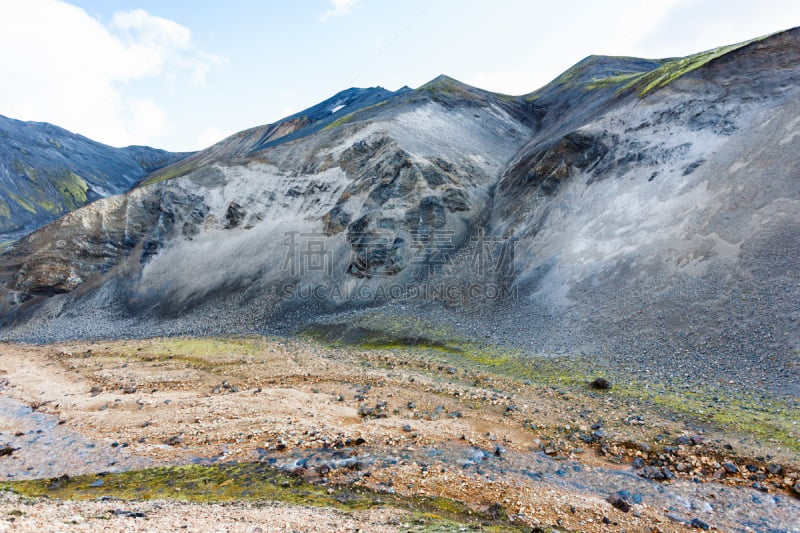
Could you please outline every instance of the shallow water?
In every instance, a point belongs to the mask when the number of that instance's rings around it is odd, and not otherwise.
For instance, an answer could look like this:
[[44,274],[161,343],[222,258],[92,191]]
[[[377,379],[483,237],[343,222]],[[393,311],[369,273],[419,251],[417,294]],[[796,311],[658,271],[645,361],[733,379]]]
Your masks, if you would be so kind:
[[153,466],[149,460],[135,456],[122,447],[112,447],[111,443],[95,441],[60,424],[56,416],[34,411],[30,407],[5,396],[0,396],[0,444],[4,443],[18,449],[11,454],[0,458],[0,480],[15,480],[57,477],[65,474],[71,476],[100,472],[114,472]]
[[651,481],[638,476],[630,467],[610,468],[590,467],[575,461],[554,459],[541,452],[520,453],[504,451],[499,458],[490,451],[453,444],[443,446],[412,448],[373,448],[363,447],[341,450],[298,450],[285,455],[261,451],[259,458],[287,471],[300,467],[315,468],[324,464],[333,469],[352,469],[354,477],[401,462],[416,464],[434,471],[439,468],[459,468],[491,481],[502,479],[510,484],[550,487],[604,498],[618,491],[627,491],[627,499],[633,503],[631,512],[635,512],[638,503],[668,510],[667,514],[673,521],[688,523],[695,518],[726,531],[800,532],[800,500],[781,492],[763,493],[751,488],[732,487],[714,483],[696,483],[685,480],[674,480],[668,483]]
[[[272,452],[262,449],[257,450],[255,458],[288,472],[300,467],[311,469],[324,466],[332,470],[345,471],[351,481],[369,472],[391,467],[399,463],[413,464],[434,471],[440,468],[463,470],[488,481],[502,479],[511,485],[547,487],[604,498],[618,491],[626,491],[634,513],[639,503],[666,510],[673,521],[689,523],[694,517],[726,531],[800,532],[800,501],[782,492],[763,493],[751,488],[731,487],[713,483],[696,483],[686,480],[655,482],[640,477],[629,467],[590,467],[576,461],[555,459],[540,452],[502,452],[498,456],[490,451],[455,443],[434,447],[395,448],[362,446],[340,449],[300,449],[287,452]],[[0,457],[0,480],[15,480],[122,471],[157,466],[152,460],[133,455],[126,448],[92,440],[59,424],[56,416],[38,412],[10,398],[0,396],[0,441],[18,449],[12,455]],[[185,462],[209,464],[225,461],[225,454],[209,458],[188,458]],[[395,487],[385,486],[386,492],[393,492]]]

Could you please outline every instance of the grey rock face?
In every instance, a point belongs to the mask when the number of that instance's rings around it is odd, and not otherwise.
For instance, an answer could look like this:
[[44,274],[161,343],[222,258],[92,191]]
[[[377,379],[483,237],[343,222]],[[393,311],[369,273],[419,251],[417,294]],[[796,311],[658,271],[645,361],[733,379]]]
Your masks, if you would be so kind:
[[115,148],[95,142],[50,124],[19,121],[0,116],[0,241],[16,238],[54,220],[58,217],[97,199],[126,192],[148,173],[182,158],[188,154],[178,154],[141,146]]

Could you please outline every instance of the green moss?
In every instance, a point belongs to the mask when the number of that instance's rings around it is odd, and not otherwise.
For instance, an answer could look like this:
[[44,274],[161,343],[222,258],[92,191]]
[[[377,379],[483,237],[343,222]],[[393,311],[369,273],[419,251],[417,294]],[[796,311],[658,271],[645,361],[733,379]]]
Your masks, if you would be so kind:
[[183,363],[194,368],[204,370],[219,370],[225,367],[241,370],[244,358],[252,358],[263,352],[266,345],[264,337],[175,337],[171,338],[157,338],[130,343],[120,342],[109,345],[107,350],[100,355],[107,357],[128,359],[134,358],[149,362],[153,361],[164,362]]
[[38,205],[50,213],[57,214],[63,211],[61,208],[53,203],[47,200],[39,200]]
[[83,206],[87,203],[87,198],[88,184],[78,175],[71,171],[67,171],[61,176],[54,180],[53,184],[61,196],[67,209],[71,211]]
[[615,75],[602,78],[594,79],[584,87],[588,90],[593,90],[617,86],[632,82],[648,74],[646,73],[635,72],[629,73]]
[[[166,499],[204,503],[250,501],[278,501],[292,504],[317,506],[352,511],[389,506],[410,511],[416,519],[432,527],[444,527],[485,522],[502,527],[502,531],[518,531],[522,529],[504,521],[493,520],[459,502],[444,498],[405,497],[400,495],[379,493],[368,489],[342,486],[316,485],[283,473],[262,463],[229,463],[224,465],[164,467],[101,475],[91,475],[22,481],[0,482],[0,490],[9,490],[28,497],[45,497],[68,500],[88,500],[106,496],[129,500]],[[98,479],[102,479],[102,486],[92,486]]]
[[170,165],[163,169],[157,171],[140,184],[140,186],[145,186],[154,184],[163,181],[179,177],[189,173],[195,169],[195,165],[191,162],[186,163]]
[[624,89],[635,89],[641,98],[658,89],[666,86],[673,81],[729,53],[769,37],[764,36],[741,43],[721,47],[685,57],[668,62],[641,77],[630,81]]
[[455,96],[471,99],[475,98],[475,95],[469,90],[467,86],[461,83],[456,80],[446,76],[440,76],[423,86],[418,90],[427,92],[434,95]]
[[386,100],[362,108],[343,116],[324,127],[321,131],[327,131],[351,122],[356,119],[356,115],[382,107],[388,104],[391,100]]
[[356,112],[353,112],[343,116],[324,127],[322,131],[327,131],[343,125],[350,122],[355,118]]
[[729,391],[710,385],[687,388],[668,387],[658,383],[648,384],[646,388],[633,385],[622,386],[621,392],[629,397],[648,400],[672,412],[689,416],[694,419],[709,423],[723,430],[749,435],[765,442],[772,442],[796,451],[800,450],[800,412],[796,401],[778,398],[768,398],[745,392],[737,392],[733,394]]
[[711,425],[725,432],[749,435],[763,442],[772,442],[796,451],[800,449],[800,405],[796,399],[769,397],[753,393],[733,390],[727,385],[689,383],[674,379],[664,383],[654,378],[642,383],[623,369],[610,366],[595,357],[585,356],[544,356],[463,337],[446,327],[412,317],[393,315],[387,312],[376,312],[353,319],[350,324],[319,326],[311,333],[316,339],[340,345],[354,345],[363,348],[395,351],[408,357],[446,359],[450,363],[495,374],[514,381],[545,386],[580,395],[594,394],[586,385],[597,376],[607,377],[614,384],[613,395],[623,400],[629,400],[660,413]]
[[155,340],[153,348],[163,353],[167,352],[178,355],[184,355],[207,356],[224,353],[243,355],[255,355],[264,345],[263,339],[256,337],[174,337]]
[[36,213],[36,209],[34,204],[12,193],[8,193],[8,196],[21,207],[25,210],[29,212],[34,214]]

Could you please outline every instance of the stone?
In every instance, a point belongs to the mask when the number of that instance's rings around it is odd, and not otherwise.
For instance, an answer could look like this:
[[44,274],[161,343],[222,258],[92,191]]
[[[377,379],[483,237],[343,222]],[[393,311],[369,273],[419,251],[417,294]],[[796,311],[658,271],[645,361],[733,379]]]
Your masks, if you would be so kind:
[[625,513],[629,512],[631,508],[631,503],[618,493],[614,493],[609,496],[607,500],[612,506]]
[[771,463],[766,468],[769,473],[775,475],[781,475],[783,472],[783,467],[780,465],[775,463]]
[[734,464],[730,462],[726,462],[721,465],[722,467],[727,473],[731,474],[735,474],[739,472],[739,471],[738,467]]
[[596,378],[589,384],[590,388],[597,390],[608,390],[612,388],[612,384],[603,377]]
[[0,457],[9,456],[15,451],[19,449],[17,448],[11,447],[10,445],[6,444],[7,445],[0,446]]

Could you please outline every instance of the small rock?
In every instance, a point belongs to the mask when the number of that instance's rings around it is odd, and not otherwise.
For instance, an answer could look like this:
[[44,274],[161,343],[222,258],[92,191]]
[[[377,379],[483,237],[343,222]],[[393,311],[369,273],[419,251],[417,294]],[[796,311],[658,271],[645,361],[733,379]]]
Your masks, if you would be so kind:
[[729,462],[726,462],[721,465],[727,473],[731,474],[735,474],[739,472],[739,471],[738,467],[734,464]]
[[183,434],[177,434],[179,435],[174,435],[164,440],[164,444],[166,444],[170,446],[174,446],[183,443],[184,439]]
[[132,511],[116,509],[109,512],[113,515],[129,518],[146,518],[147,516],[144,512]]
[[705,530],[709,530],[710,526],[708,524],[701,520],[697,518],[693,518],[690,523],[690,526],[694,528]]
[[767,471],[772,474],[775,475],[781,475],[783,471],[783,467],[781,465],[774,463],[772,463],[767,466]]
[[123,388],[123,393],[126,394],[134,394],[138,391],[137,390],[135,386],[129,386]]
[[640,475],[646,479],[661,481],[674,478],[674,476],[669,469],[655,466],[646,466],[641,470]]
[[589,384],[590,388],[598,390],[608,390],[612,388],[612,384],[604,378],[600,377],[596,378]]
[[629,512],[631,508],[630,503],[618,493],[614,493],[607,498],[607,501],[614,507],[625,513]]
[[504,508],[498,503],[494,503],[489,506],[487,513],[491,519],[496,520],[503,519],[506,515]]
[[18,450],[18,448],[14,448],[7,444],[6,445],[0,446],[0,457],[7,456],[11,455],[14,451]]

